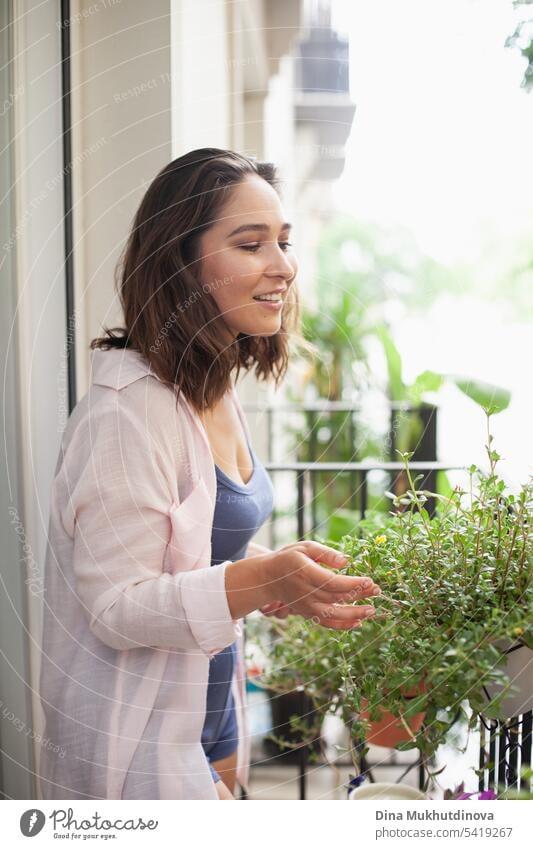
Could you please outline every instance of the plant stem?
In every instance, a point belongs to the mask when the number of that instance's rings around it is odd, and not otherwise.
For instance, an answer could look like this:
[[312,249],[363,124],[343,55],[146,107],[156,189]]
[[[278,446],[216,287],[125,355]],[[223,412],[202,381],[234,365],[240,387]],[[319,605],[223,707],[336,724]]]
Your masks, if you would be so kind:
[[416,741],[416,735],[413,734],[412,730],[405,719],[402,712],[400,710],[399,712],[399,718],[404,728],[410,737],[412,741]]
[[405,462],[406,472],[413,496],[413,499],[419,509],[420,513],[430,541],[435,553],[435,547],[431,535],[429,523],[428,521],[421,511],[422,507],[420,503],[410,471],[409,464],[408,460],[406,458]]
[[507,578],[509,570],[511,560],[513,553],[514,544],[519,525],[515,524],[512,535],[509,552],[507,559],[501,584],[500,597],[500,604],[502,604],[505,593]]

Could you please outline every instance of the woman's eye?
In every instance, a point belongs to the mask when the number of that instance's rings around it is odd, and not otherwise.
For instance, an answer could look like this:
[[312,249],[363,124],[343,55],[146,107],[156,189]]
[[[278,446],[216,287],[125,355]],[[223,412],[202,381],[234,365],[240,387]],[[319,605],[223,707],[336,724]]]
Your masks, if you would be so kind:
[[[247,251],[255,252],[261,247],[260,243],[255,243],[253,244],[245,244],[237,246]],[[287,242],[283,242],[278,244],[284,251],[291,247],[293,243]]]

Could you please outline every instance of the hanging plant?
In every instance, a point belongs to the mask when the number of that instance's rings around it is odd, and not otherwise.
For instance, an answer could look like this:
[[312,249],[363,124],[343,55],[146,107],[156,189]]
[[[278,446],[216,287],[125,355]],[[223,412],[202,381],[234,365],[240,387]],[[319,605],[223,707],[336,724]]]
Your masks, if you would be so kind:
[[[473,728],[480,714],[488,718],[509,719],[505,711],[506,697],[517,696],[525,706],[533,695],[533,542],[532,529],[533,485],[531,480],[512,493],[496,471],[499,458],[489,431],[487,446],[488,473],[473,465],[468,471],[469,483],[465,490],[456,487],[447,497],[416,488],[419,478],[413,478],[409,465],[410,454],[402,454],[409,489],[400,497],[389,492],[393,508],[389,515],[378,514],[359,523],[356,533],[344,536],[337,547],[351,557],[343,572],[353,575],[370,575],[380,586],[383,594],[374,600],[379,613],[361,627],[350,631],[332,631],[295,616],[272,624],[278,636],[270,650],[270,665],[263,680],[280,691],[302,685],[322,714],[336,713],[349,725],[354,742],[367,738],[372,722],[381,720],[386,710],[404,730],[407,739],[397,743],[396,749],[417,748],[427,768],[438,747],[447,740],[451,727],[461,717]],[[525,647],[524,667],[531,672],[522,678],[522,694],[508,676],[506,651],[510,645]],[[431,519],[424,505],[428,498],[437,498],[437,512]],[[423,725],[411,720],[423,712]]]

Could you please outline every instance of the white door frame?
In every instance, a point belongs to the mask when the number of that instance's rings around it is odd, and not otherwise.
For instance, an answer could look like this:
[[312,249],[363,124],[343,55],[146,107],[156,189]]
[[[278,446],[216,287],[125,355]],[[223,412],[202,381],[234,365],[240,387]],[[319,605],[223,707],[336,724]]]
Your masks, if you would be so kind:
[[1,148],[6,150],[1,161],[2,232],[0,259],[4,276],[0,328],[3,370],[2,393],[4,439],[1,452],[0,537],[2,548],[0,583],[0,711],[1,719],[0,788],[3,798],[26,799],[37,797],[35,776],[42,722],[38,693],[39,653],[42,617],[42,573],[47,539],[50,490],[62,432],[70,408],[66,305],[64,193],[66,175],[62,135],[61,5],[53,0],[35,5],[31,0],[12,0],[1,5],[2,55],[10,58],[2,80],[3,119]]

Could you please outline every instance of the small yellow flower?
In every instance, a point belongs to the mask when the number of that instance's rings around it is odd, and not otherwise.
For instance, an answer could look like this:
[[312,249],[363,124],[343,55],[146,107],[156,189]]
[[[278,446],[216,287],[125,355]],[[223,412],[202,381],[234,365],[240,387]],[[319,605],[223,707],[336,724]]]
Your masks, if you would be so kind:
[[515,636],[522,636],[524,632],[524,629],[521,627],[517,627],[513,629],[513,632]]
[[376,545],[382,545],[386,543],[388,538],[384,535],[380,535],[375,538]]

